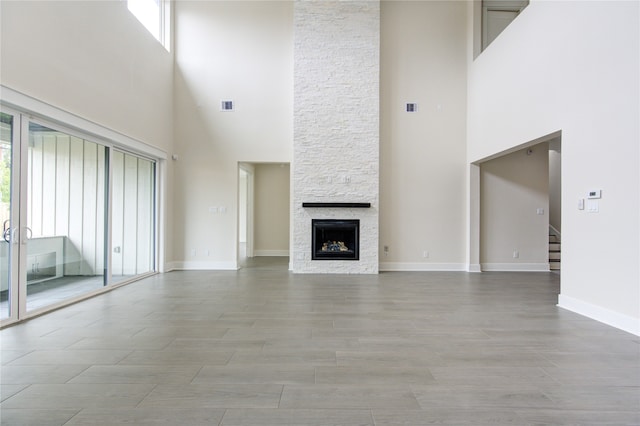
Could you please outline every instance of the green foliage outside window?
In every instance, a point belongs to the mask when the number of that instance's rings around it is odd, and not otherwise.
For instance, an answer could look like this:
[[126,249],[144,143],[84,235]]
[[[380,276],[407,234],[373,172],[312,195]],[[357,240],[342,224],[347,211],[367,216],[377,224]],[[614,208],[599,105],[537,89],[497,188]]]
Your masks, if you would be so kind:
[[10,157],[7,153],[11,150],[2,149],[2,158],[0,162],[0,201],[7,204],[10,202],[11,190],[11,164]]

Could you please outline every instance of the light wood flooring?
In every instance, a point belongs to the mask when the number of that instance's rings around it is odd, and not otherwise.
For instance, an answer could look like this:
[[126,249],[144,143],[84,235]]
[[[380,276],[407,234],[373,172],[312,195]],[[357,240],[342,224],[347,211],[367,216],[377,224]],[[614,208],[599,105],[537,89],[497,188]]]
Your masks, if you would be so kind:
[[0,331],[1,359],[1,424],[8,425],[238,425],[449,425],[640,425],[640,338],[556,307],[560,275],[553,273],[382,273],[378,275],[298,275],[286,271],[286,258],[252,260],[240,271],[173,272],[148,278],[91,299]]

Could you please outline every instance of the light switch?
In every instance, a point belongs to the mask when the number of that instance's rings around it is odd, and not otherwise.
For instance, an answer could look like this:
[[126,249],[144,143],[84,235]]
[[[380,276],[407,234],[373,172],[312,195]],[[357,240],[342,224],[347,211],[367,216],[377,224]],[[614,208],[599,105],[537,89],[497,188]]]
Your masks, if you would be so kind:
[[583,199],[578,199],[578,209],[580,210],[584,210],[585,208],[585,200]]
[[542,208],[538,208],[536,211],[537,215],[544,215],[544,209]]
[[602,195],[602,190],[598,189],[596,190],[589,190],[587,196],[587,198],[592,199],[600,199]]
[[587,211],[590,213],[598,213],[599,211],[599,205],[598,201],[592,200],[588,200],[587,205]]

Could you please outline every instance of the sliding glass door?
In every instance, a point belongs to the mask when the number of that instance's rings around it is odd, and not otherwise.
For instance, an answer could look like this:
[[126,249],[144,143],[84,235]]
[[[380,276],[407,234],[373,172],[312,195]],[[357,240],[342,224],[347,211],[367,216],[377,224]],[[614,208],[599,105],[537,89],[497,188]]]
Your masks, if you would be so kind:
[[27,311],[70,299],[104,286],[105,234],[106,147],[90,141],[34,123],[29,122],[29,133],[27,184],[27,269],[26,274],[27,296]]
[[4,323],[55,307],[99,290],[106,286],[128,280],[155,271],[155,210],[156,172],[155,161],[117,150],[110,146],[17,113],[13,114],[3,109],[0,119],[0,220],[4,227],[0,243],[0,319]]
[[112,161],[112,254],[112,274],[114,282],[124,280],[133,276],[146,273],[154,270],[155,252],[155,216],[154,212],[155,200],[155,163],[151,161],[125,153],[113,150]]

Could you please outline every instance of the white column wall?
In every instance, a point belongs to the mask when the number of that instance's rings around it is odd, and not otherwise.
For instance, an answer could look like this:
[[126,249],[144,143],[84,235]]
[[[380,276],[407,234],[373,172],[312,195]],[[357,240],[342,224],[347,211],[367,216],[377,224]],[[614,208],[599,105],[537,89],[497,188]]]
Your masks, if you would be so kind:
[[[380,4],[376,1],[297,1],[294,7],[294,136],[292,182],[293,241],[292,254],[293,271],[301,273],[378,273],[379,149],[380,18]],[[311,260],[311,222],[312,218],[360,219],[360,259],[356,261]],[[302,208],[302,202],[371,202],[370,209],[318,208]]]

